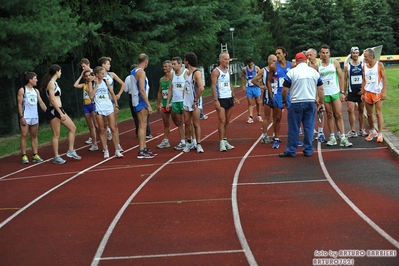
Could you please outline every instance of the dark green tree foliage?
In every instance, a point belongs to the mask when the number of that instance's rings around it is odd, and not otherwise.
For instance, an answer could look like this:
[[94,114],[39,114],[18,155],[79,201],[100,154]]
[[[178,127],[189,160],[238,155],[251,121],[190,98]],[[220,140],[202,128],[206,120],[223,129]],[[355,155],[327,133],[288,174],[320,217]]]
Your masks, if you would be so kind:
[[19,75],[19,73],[32,69],[36,66],[44,62],[51,62],[64,59],[65,57],[73,48],[86,41],[86,35],[89,30],[96,28],[91,24],[79,24],[77,15],[71,13],[71,9],[60,7],[59,0],[39,1],[5,1],[0,7],[0,27],[2,30],[0,33],[0,53],[2,57],[0,64],[2,70],[0,75],[10,77]]
[[379,45],[383,44],[383,54],[390,54],[395,52],[396,48],[393,29],[392,28],[392,24],[393,20],[390,16],[390,12],[389,7],[386,0],[375,1],[369,0],[364,0],[361,5],[359,13],[363,15],[358,17],[358,25],[357,27],[360,33],[359,40],[359,44],[362,49]]
[[266,33],[271,35],[272,48],[267,50],[266,55],[268,55],[275,52],[275,48],[278,46],[289,47],[289,37],[286,33],[286,23],[288,23],[287,18],[283,17],[282,13],[283,13],[284,8],[279,5],[275,7],[270,0],[262,1],[264,0],[258,0],[258,4],[259,8],[263,11],[264,17],[263,15],[263,20],[267,22],[268,24],[266,29],[268,33]]
[[81,24],[77,22],[79,18],[76,14],[72,14],[71,9],[67,8],[61,6],[59,0],[39,1],[24,1],[15,0],[11,1],[3,1],[0,7],[0,43],[1,41],[0,52],[1,56],[0,65],[1,70],[0,75],[0,120],[0,133],[6,133],[15,132],[18,128],[18,123],[16,105],[16,91],[21,84],[17,85],[14,77],[22,76],[22,72],[31,71],[38,65],[43,63],[48,64],[58,61],[63,60],[73,48],[86,41],[86,35],[88,31],[96,29],[93,24]]
[[299,0],[291,0],[289,4],[282,10],[282,16],[285,20],[286,33],[289,38],[289,45],[287,49],[292,56],[299,51],[305,50],[312,47],[319,51],[320,45],[325,44],[331,46],[331,55],[341,55],[347,53],[346,49],[348,37],[347,26],[344,19],[342,6],[337,5],[335,0],[318,1],[316,0],[303,1]]
[[399,53],[399,1],[395,0],[387,0],[387,2],[389,6],[390,16],[392,19],[392,28],[394,36],[396,49],[395,51],[391,51],[392,54],[396,54]]

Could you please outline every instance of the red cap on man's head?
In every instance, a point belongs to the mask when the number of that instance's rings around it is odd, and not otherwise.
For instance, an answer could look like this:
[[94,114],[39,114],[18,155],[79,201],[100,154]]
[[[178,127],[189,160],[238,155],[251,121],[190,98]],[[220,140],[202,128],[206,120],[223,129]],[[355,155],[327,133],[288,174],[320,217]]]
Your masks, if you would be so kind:
[[300,61],[305,61],[307,60],[306,55],[302,52],[300,52],[296,54],[295,59],[297,63]]

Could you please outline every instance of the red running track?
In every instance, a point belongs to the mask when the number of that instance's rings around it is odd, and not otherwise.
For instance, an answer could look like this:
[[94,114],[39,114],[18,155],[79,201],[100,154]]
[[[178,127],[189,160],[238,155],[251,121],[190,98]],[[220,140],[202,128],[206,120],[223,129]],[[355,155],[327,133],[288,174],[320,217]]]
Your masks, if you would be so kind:
[[[247,105],[244,92],[236,88],[236,93],[241,99],[241,104],[234,107],[232,122],[229,129],[229,141],[236,149],[220,153],[217,129],[218,121],[211,98],[205,99],[204,109],[210,119],[201,121],[204,154],[178,152],[172,148],[159,150],[156,158],[149,160],[136,159],[138,142],[134,137],[133,121],[120,122],[121,144],[125,150],[123,159],[112,158],[104,160],[100,151],[88,152],[88,145],[82,145],[88,136],[77,136],[76,143],[82,161],[69,160],[65,165],[52,165],[51,160],[51,147],[40,148],[41,157],[48,159],[42,164],[20,165],[20,155],[0,159],[0,265],[311,265],[344,262],[348,265],[398,265],[399,231],[398,158],[383,144],[365,142],[363,138],[352,139],[354,148],[327,147],[314,142],[318,150],[311,158],[304,157],[300,148],[296,158],[279,158],[277,154],[284,150],[287,130],[285,111],[282,123],[282,142],[279,149],[272,149],[270,144],[260,144],[261,123],[247,124]],[[151,130],[155,137],[146,143],[153,151],[162,139],[163,127],[159,114],[151,115]],[[177,130],[173,126],[170,138],[172,147],[179,142]],[[68,145],[62,141],[59,151],[66,151]]]

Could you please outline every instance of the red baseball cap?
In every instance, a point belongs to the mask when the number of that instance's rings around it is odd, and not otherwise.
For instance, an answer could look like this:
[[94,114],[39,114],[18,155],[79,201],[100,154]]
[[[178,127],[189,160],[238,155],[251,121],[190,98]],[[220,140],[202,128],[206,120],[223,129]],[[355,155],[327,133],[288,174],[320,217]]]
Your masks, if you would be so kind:
[[295,59],[297,63],[300,59],[301,60],[306,61],[307,60],[306,55],[302,52],[300,52],[296,54]]

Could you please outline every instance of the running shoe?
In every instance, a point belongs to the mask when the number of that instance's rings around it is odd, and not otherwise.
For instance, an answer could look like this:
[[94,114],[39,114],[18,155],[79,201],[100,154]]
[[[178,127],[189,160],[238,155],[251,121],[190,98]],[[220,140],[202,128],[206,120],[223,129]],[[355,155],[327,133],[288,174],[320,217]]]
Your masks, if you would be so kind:
[[193,150],[194,143],[186,143],[185,148],[184,146],[183,152],[188,153],[192,148]]
[[124,157],[120,150],[116,150],[115,153],[115,157],[119,158],[123,158]]
[[327,143],[326,145],[328,146],[332,146],[337,145],[337,141],[335,137],[330,137],[330,139]]
[[258,122],[263,122],[263,120],[261,116],[259,114],[257,117]]
[[197,153],[204,153],[204,151],[201,144],[197,144],[196,147]]
[[109,152],[110,151],[106,150],[102,153],[104,153],[104,158],[109,158]]
[[224,140],[221,140],[220,143],[220,151],[222,152],[227,151],[227,148],[226,148]]
[[90,136],[89,139],[84,142],[87,144],[92,144],[93,142],[92,143],[92,139]]
[[368,134],[365,129],[362,129],[360,130],[358,135],[361,136],[365,137],[369,135]]
[[314,130],[313,134],[316,135],[318,134],[317,130],[314,129]]
[[93,143],[89,149],[89,151],[95,151],[99,149],[97,145],[94,144]]
[[320,142],[322,143],[326,143],[327,141],[325,138],[324,134],[320,134],[316,139]]
[[277,140],[274,140],[274,142],[272,146],[273,149],[275,149],[279,148],[279,143],[280,143],[279,139],[275,139]]
[[185,148],[186,144],[184,144],[181,142],[176,146],[173,148],[176,150],[183,150]]
[[227,140],[223,140],[225,146],[227,150],[230,150],[236,148],[234,146],[229,143],[228,142]]
[[350,138],[354,138],[358,137],[358,134],[354,131],[350,131],[347,133],[347,137]]
[[151,134],[150,135],[146,135],[146,139],[152,139],[153,137]]
[[208,117],[207,115],[202,115],[204,116],[200,117],[201,120],[205,120],[209,118]]
[[22,164],[28,164],[29,162],[27,155],[23,155],[22,158]]
[[248,124],[250,124],[254,122],[252,118],[250,116],[247,121]]
[[32,160],[34,161],[32,162],[38,163],[43,162],[43,159],[37,154],[34,155]]
[[157,148],[161,149],[165,148],[169,148],[170,146],[170,145],[169,141],[167,141],[164,139],[158,146],[157,144]]
[[382,143],[383,142],[383,138],[382,133],[378,133],[377,140],[378,143]]
[[76,151],[74,150],[68,150],[66,154],[67,157],[72,158],[77,160],[81,160],[81,156],[77,155]]
[[144,148],[144,152],[150,155],[155,157],[155,156],[158,154],[153,152],[148,148]]
[[122,152],[124,151],[120,144],[118,144],[118,149],[121,153]]
[[376,137],[378,137],[378,133],[375,131],[373,131],[368,133],[370,134],[364,139],[367,141],[371,141]]
[[52,162],[54,163],[52,164],[65,164],[66,162],[67,161],[63,159],[58,155],[54,157]]
[[300,141],[298,141],[298,147],[303,147],[304,145],[304,143]]
[[274,142],[273,141],[273,140],[270,139],[269,136],[265,135],[262,137],[261,143],[269,144]]
[[148,153],[144,150],[143,151],[139,151],[137,157],[139,159],[150,159],[155,157],[156,156]]
[[353,144],[350,142],[349,142],[347,137],[343,138],[340,142],[340,147],[351,147]]

